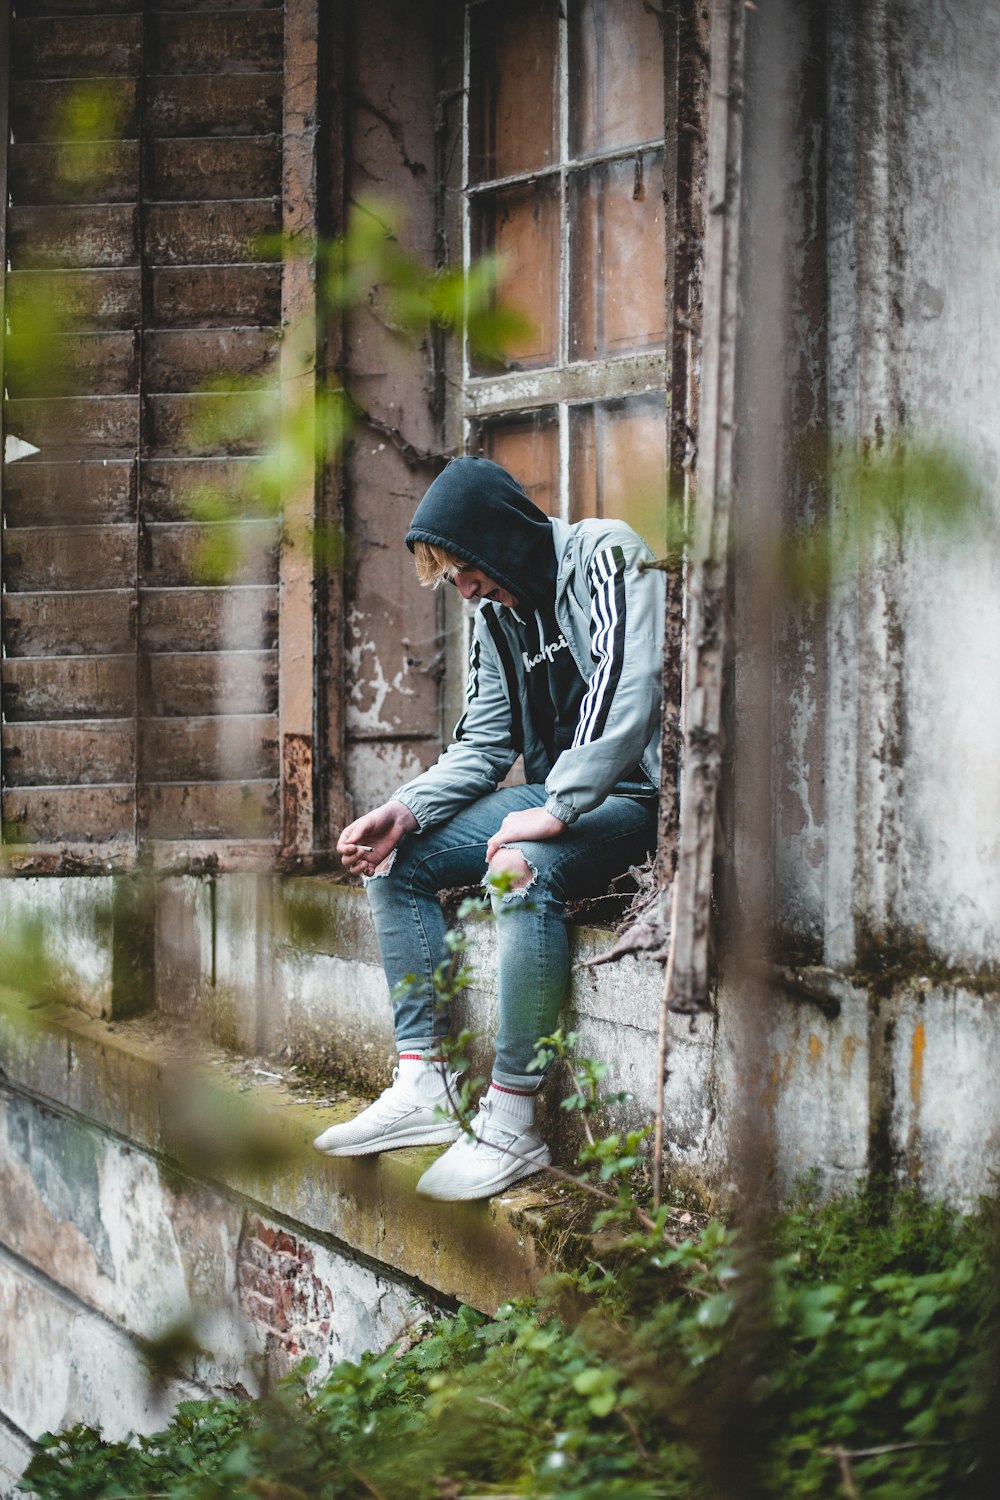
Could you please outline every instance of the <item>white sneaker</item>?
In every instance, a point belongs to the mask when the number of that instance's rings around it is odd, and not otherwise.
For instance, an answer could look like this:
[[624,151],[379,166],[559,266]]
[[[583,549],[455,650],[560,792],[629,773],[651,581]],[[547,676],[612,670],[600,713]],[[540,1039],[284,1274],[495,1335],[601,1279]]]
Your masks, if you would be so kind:
[[517,1121],[496,1108],[490,1099],[484,1098],[471,1125],[473,1135],[463,1134],[419,1179],[416,1192],[444,1201],[471,1200],[494,1195],[517,1181],[540,1171],[552,1161],[549,1149],[533,1127]]
[[393,1072],[393,1083],[378,1099],[351,1120],[331,1126],[314,1140],[314,1146],[325,1154],[342,1157],[362,1156],[402,1147],[454,1141],[461,1131],[457,1122],[437,1115],[437,1107],[447,1105],[448,1089],[456,1089],[457,1077],[449,1074],[447,1089],[443,1080],[438,1091],[433,1093],[426,1088],[418,1090],[403,1083],[398,1066]]

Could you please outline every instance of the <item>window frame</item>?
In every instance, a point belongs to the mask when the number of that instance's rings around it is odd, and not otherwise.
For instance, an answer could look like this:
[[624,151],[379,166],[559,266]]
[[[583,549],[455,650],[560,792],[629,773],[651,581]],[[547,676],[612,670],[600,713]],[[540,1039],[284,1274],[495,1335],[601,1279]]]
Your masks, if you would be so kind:
[[463,451],[470,447],[475,430],[485,418],[529,414],[545,407],[555,410],[558,427],[558,516],[567,521],[570,516],[570,432],[573,408],[600,401],[661,392],[666,395],[668,424],[670,419],[672,298],[667,299],[663,346],[579,361],[570,358],[570,301],[572,294],[570,254],[570,182],[601,165],[638,159],[652,151],[663,152],[664,256],[665,287],[670,287],[673,194],[666,187],[671,154],[667,142],[671,109],[671,15],[663,12],[664,78],[664,130],[657,138],[574,157],[570,150],[569,96],[570,92],[569,7],[556,5],[558,36],[555,94],[559,112],[557,160],[540,167],[473,181],[471,171],[472,17],[475,10],[494,4],[497,0],[464,0],[462,7],[462,102],[459,156],[461,165],[460,224],[462,265],[468,269],[473,260],[473,214],[475,201],[504,189],[552,181],[557,185],[560,222],[557,305],[558,331],[556,364],[539,368],[483,375],[472,371],[467,337],[461,340],[460,387],[461,440]]
[[[718,501],[706,487],[722,476],[699,450],[704,353],[715,369],[726,362],[717,312],[706,312],[708,352],[701,347],[707,242],[715,265],[724,239],[729,245],[725,282],[733,278],[734,225],[713,217],[710,205],[732,178],[739,152],[731,117],[738,109],[739,65],[730,59],[730,33],[740,31],[730,12],[737,0],[714,0],[707,8],[691,0],[664,2],[664,157],[666,346],[663,350],[576,364],[553,371],[529,370],[482,377],[469,372],[465,347],[444,366],[444,384],[458,394],[443,409],[444,446],[451,451],[467,451],[473,427],[484,418],[530,412],[561,404],[560,514],[568,510],[567,436],[572,405],[658,390],[666,393],[667,494],[698,541],[695,554],[673,555],[665,566],[668,583],[663,675],[664,693],[660,810],[655,872],[664,918],[674,915],[665,1003],[670,1009],[701,1010],[709,1003],[711,986],[712,868],[714,858],[716,789],[709,765],[691,768],[688,747],[717,716],[722,673],[716,675],[706,702],[700,647],[690,623],[698,614],[697,596],[719,584],[708,537],[717,535]],[[443,244],[456,243],[467,266],[472,244],[466,165],[468,161],[469,19],[472,6],[487,0],[453,0],[462,18],[461,70],[444,77],[441,99],[462,101],[460,146],[445,126],[442,148]],[[458,718],[464,663],[457,631],[445,633],[449,643],[446,712]],[[713,444],[732,417],[731,403],[710,397]],[[709,138],[713,127],[714,196],[708,192]],[[710,128],[711,89],[738,91],[717,100]],[[567,135],[562,129],[559,169]],[[714,56],[719,37],[724,58]]]

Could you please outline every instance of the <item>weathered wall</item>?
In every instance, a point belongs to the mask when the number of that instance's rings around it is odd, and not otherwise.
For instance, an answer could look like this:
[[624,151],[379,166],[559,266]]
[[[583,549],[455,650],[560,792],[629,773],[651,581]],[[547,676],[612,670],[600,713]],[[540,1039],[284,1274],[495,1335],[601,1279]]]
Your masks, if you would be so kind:
[[[779,752],[771,791],[776,915],[785,940],[842,971],[868,967],[886,949],[915,976],[930,966],[961,972],[995,966],[1000,944],[1000,770],[995,753],[1000,711],[993,688],[1000,666],[1000,455],[994,408],[1000,360],[996,288],[997,196],[991,189],[1000,141],[1000,108],[993,79],[1000,48],[1000,16],[970,0],[885,0],[860,8],[841,0],[832,5],[779,6],[747,16],[743,398],[741,506],[751,529],[780,493],[783,531],[804,522],[832,528],[835,568],[832,583],[814,604],[791,604],[776,622],[771,700],[754,681],[750,633],[739,631],[737,726],[763,714]],[[903,431],[918,446],[940,445],[969,474],[956,493],[936,485],[926,465],[890,478],[898,487],[901,523],[871,527],[873,497],[830,463],[828,441],[880,458]],[[976,480],[982,482],[981,508],[961,511]],[[929,507],[941,524],[922,529],[918,514]]]
[[[0,1088],[0,1195],[5,1203],[0,1246],[0,1404],[12,1458],[27,1458],[25,1440],[78,1421],[100,1423],[112,1438],[161,1425],[178,1399],[241,1386],[255,1393],[307,1354],[319,1360],[319,1371],[391,1341],[423,1309],[411,1290],[316,1234],[284,1221],[149,1150],[152,1143],[125,1099],[117,1100],[113,1123],[92,1108],[68,1110],[66,1093],[44,1068],[35,1077],[50,1104],[17,1090],[19,1068],[12,1069],[14,1088]],[[172,1341],[178,1356],[157,1381],[145,1356],[145,1341]],[[105,1089],[114,1095],[123,1075],[111,1050],[104,1055]]]
[[900,604],[903,767],[896,921],[906,933],[921,933],[933,950],[956,966],[998,961],[1000,941],[1000,694],[1000,461],[996,392],[1000,383],[1000,335],[997,248],[1000,243],[1000,200],[996,191],[996,165],[1000,157],[1000,103],[995,69],[1000,54],[1000,11],[968,0],[930,0],[916,9],[900,40],[905,142],[900,215],[904,247],[898,359],[900,402],[914,428],[946,442],[984,480],[984,510],[973,517],[968,540],[944,536],[931,547],[907,540]]
[[[439,468],[433,347],[430,335],[415,343],[395,325],[377,293],[369,303],[350,312],[344,346],[351,392],[360,409],[347,466],[346,548],[347,783],[357,814],[377,804],[436,757],[440,749],[438,596],[420,589],[402,540],[419,498]],[[351,200],[379,204],[395,213],[398,243],[429,267],[437,262],[435,35],[425,7],[400,0],[380,0],[380,4],[349,7],[351,101],[347,123],[348,193]]]
[[[859,1175],[872,1163],[884,1166],[956,1201],[989,1189],[1000,1109],[989,1082],[1000,1009],[988,983],[928,972],[847,976],[816,966],[775,970],[763,988],[767,1005],[747,1018],[747,986],[736,971],[723,978],[715,1016],[674,1019],[667,1095],[668,1143],[673,1163],[716,1187],[729,1180],[733,1140],[750,1122],[765,1125],[762,1141],[773,1188],[784,1193],[802,1171],[815,1167],[830,1187]],[[147,1023],[183,1037],[192,1023],[209,1043],[300,1068],[304,1076],[333,1077],[350,1089],[374,1090],[386,1083],[394,1053],[387,989],[363,892],[329,878],[233,875],[165,878],[157,882],[156,1009]],[[594,969],[575,967],[563,1024],[578,1031],[580,1052],[610,1062],[609,1088],[629,1090],[634,1099],[620,1110],[623,1121],[646,1121],[654,1110],[656,1034],[662,983],[660,966],[633,957]],[[63,994],[75,1004],[113,940],[110,930],[96,943],[94,913],[108,904],[111,878],[83,881],[71,907],[58,879],[35,881],[35,912],[58,933]],[[475,978],[455,1020],[487,1036],[495,1024],[495,946],[489,917],[468,923],[469,959]],[[601,929],[578,928],[573,937],[577,961],[597,954],[609,941]],[[763,1049],[766,1065],[748,1101],[747,1026]],[[111,1021],[109,1046],[139,1023]],[[16,1053],[3,1063],[13,1081],[20,1065]],[[484,1042],[476,1062],[487,1068],[490,1056]],[[87,1110],[89,1094],[71,1107]],[[156,1135],[155,1150],[170,1145]]]
[[[308,1143],[325,1124],[356,1111],[361,1091],[385,1083],[392,1054],[388,999],[362,891],[317,878],[235,876],[169,878],[158,883],[157,1011],[145,1018],[108,1022],[71,1007],[0,1019],[0,1189],[6,1209],[0,1233],[1,1466],[18,1467],[29,1436],[69,1420],[101,1420],[111,1432],[160,1426],[166,1413],[148,1387],[138,1341],[188,1318],[210,1355],[183,1361],[161,1400],[239,1380],[249,1388],[306,1351],[326,1362],[389,1342],[412,1310],[442,1298],[490,1308],[533,1287],[543,1262],[549,1189],[535,1182],[483,1204],[439,1205],[417,1198],[413,1186],[435,1148],[396,1152],[358,1162],[323,1159]],[[666,1117],[668,1176],[714,1201],[727,1192],[737,1162],[753,1152],[763,1188],[778,1197],[809,1170],[828,1191],[847,1186],[873,1165],[959,1204],[989,1190],[1000,1165],[1000,1101],[992,1084],[1000,1018],[995,997],[927,978],[860,986],[821,967],[776,974],[764,989],[731,978],[720,986],[716,1015],[673,1021]],[[565,1023],[578,1029],[580,1050],[610,1063],[609,1089],[632,1091],[618,1122],[647,1122],[654,1106],[659,967],[633,958],[616,967],[576,971]],[[36,882],[35,913],[58,919],[66,995],[80,995],[95,964],[94,912],[109,902],[111,878],[89,880],[69,903],[57,879]],[[470,958],[477,977],[460,1019],[480,1030],[492,1025],[495,953],[490,922],[471,923]],[[181,1087],[205,1046],[212,1087],[207,1103]],[[573,1152],[554,1096],[546,1100],[547,1125],[563,1161]],[[608,935],[582,929],[576,936],[577,957],[593,955]],[[212,1036],[239,1049],[221,1053]]]

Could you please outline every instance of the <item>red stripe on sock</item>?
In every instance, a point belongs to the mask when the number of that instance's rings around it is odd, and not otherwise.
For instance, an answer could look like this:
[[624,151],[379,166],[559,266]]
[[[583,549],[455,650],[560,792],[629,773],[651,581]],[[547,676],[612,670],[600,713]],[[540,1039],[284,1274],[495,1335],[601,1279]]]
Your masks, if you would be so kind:
[[507,1086],[497,1085],[495,1081],[491,1081],[491,1087],[497,1091],[516,1096],[530,1098],[535,1096],[537,1090],[520,1090]]
[[436,1063],[446,1061],[442,1056],[436,1055],[409,1053],[402,1053],[398,1055],[400,1060],[415,1060]]

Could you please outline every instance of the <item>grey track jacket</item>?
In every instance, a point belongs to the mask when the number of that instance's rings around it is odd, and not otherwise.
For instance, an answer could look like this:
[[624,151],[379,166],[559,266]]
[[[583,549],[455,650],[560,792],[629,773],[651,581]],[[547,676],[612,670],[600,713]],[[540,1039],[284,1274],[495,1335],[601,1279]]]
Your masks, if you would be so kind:
[[412,811],[422,829],[441,822],[472,801],[494,791],[522,752],[527,783],[544,782],[547,794],[545,809],[568,824],[602,803],[616,784],[639,766],[655,788],[659,782],[661,685],[665,594],[664,573],[655,570],[640,572],[636,564],[653,556],[639,536],[625,522],[589,519],[571,525],[552,520],[557,566],[555,609],[557,620],[586,685],[573,742],[548,770],[544,748],[533,731],[528,708],[528,688],[522,641],[510,609],[492,602],[481,603],[476,614],[465,712],[456,727],[454,741],[433,766],[392,794]]

